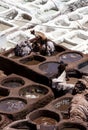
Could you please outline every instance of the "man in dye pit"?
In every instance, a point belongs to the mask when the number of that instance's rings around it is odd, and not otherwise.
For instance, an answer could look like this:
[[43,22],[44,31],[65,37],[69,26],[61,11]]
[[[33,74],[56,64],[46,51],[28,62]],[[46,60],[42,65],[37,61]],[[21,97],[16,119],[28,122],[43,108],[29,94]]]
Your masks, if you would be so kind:
[[54,88],[58,90],[58,91],[62,90],[66,93],[69,92],[73,94],[81,93],[83,91],[87,88],[87,84],[85,78],[83,79],[79,79],[76,84],[66,83],[67,80],[69,80],[69,78],[67,74],[66,69],[67,64],[65,64],[65,63],[61,61],[60,64],[60,66],[58,68],[58,76],[57,77],[52,79],[52,88]]

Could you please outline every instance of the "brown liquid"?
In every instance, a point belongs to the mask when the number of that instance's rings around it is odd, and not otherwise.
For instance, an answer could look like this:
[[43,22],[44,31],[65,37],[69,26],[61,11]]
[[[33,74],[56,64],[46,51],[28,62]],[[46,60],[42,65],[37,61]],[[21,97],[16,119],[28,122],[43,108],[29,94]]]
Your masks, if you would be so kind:
[[62,61],[66,63],[75,62],[75,61],[79,61],[82,57],[80,54],[76,53],[67,53],[60,56],[60,61]]
[[38,56],[32,56],[34,57],[30,57],[20,60],[21,63],[28,65],[35,65],[40,63],[46,60],[45,59],[45,58]]
[[15,56],[15,55],[9,58],[15,59],[22,58],[19,56]]
[[29,65],[36,65],[40,63],[40,61],[36,60],[33,59],[33,60],[25,62],[24,64]]
[[0,101],[0,111],[9,112],[13,112],[18,111],[24,108],[26,104],[22,101],[13,99],[8,99]]
[[5,96],[1,96],[0,94],[0,98],[6,97]]
[[77,83],[78,79],[79,78],[70,77],[68,81],[65,82],[73,84]]
[[60,129],[63,130],[82,130],[78,128],[62,128],[64,129]]
[[57,122],[55,119],[47,117],[42,117],[44,116],[40,117],[32,121],[35,122],[37,124],[52,125],[55,125]]
[[60,101],[55,104],[55,108],[59,110],[64,113],[64,112],[68,113],[68,109],[70,105],[71,99],[69,97],[68,99],[64,99]]
[[15,59],[22,58],[19,56],[15,56],[14,52],[12,53],[7,53],[3,55],[9,58]]

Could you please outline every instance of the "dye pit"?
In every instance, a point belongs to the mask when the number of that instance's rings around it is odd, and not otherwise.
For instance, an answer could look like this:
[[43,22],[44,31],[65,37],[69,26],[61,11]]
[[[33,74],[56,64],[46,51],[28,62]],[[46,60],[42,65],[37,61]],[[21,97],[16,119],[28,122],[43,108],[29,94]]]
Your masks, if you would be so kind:
[[81,59],[82,59],[82,55],[74,52],[75,53],[70,52],[69,53],[63,54],[59,57],[59,61],[62,61],[66,63],[77,62]]
[[36,65],[46,60],[44,59],[46,58],[44,58],[40,56],[33,56],[31,57],[30,57],[23,59],[20,60],[20,63],[30,66],[31,65]]
[[3,80],[1,84],[2,84],[2,86],[13,88],[20,87],[23,85],[24,85],[24,81],[22,79],[14,77],[15,78],[10,78]]
[[19,111],[25,107],[26,103],[20,100],[14,99],[8,99],[4,100],[1,100],[0,103],[0,111],[2,111],[6,113],[7,112],[8,113],[15,112]]
[[[6,77],[0,75],[0,114],[4,114],[10,119],[12,123],[9,123],[2,125],[2,120],[0,117],[0,130],[7,130],[11,129],[18,130],[16,129],[23,130],[41,130],[31,124],[31,121],[26,116],[32,112],[39,108],[48,109],[47,104],[53,102],[51,101],[55,99],[59,99],[66,94],[62,91],[58,92],[58,90],[52,87],[51,81],[53,78],[57,78],[58,74],[58,68],[60,65],[60,61],[69,64],[68,70],[71,64],[75,66],[72,71],[76,69],[77,73],[76,76],[70,76],[66,80],[66,84],[76,84],[79,79],[84,80],[82,76],[88,75],[88,52],[87,48],[88,44],[88,22],[87,18],[88,12],[88,0],[58,0],[51,0],[41,0],[16,0],[14,3],[14,0],[0,0],[0,60],[1,63],[0,68],[1,70],[5,71]],[[57,130],[51,126],[61,125],[59,123],[64,120],[69,122],[68,126],[63,124],[58,130],[88,130],[88,121],[83,121],[84,128],[81,124],[77,125],[75,124],[78,120],[73,124],[70,125],[70,121],[71,121],[69,113],[71,102],[73,100],[71,99],[76,96],[71,94],[72,98],[67,97],[58,101],[53,104],[52,110],[47,111],[43,111],[42,116],[40,111],[36,114],[32,116],[36,118],[32,121],[39,126],[43,125],[47,126],[47,127],[41,127],[45,130]],[[14,47],[19,44],[23,41],[28,40],[34,38],[34,35],[30,34],[31,30],[42,32],[47,38],[55,43],[55,52],[51,55],[43,55],[39,53],[34,52],[29,54],[24,57],[16,56],[14,52]],[[16,77],[12,77],[8,78],[9,74],[12,74],[15,73],[19,76],[24,76],[23,79]],[[55,114],[51,112],[49,116],[49,111],[53,111],[59,114],[60,112],[61,120],[57,119],[57,115],[53,118]],[[37,83],[36,82],[40,85],[33,85]],[[46,88],[49,87],[50,91]],[[25,76],[26,80],[23,80]],[[47,87],[41,86],[46,85]],[[37,117],[39,113],[40,115]],[[48,128],[48,124],[49,125],[49,129]],[[52,96],[51,91],[53,94]]]
[[53,125],[57,124],[57,121],[55,119],[47,117],[40,117],[32,121],[37,124],[49,125]]
[[42,87],[43,86],[32,85],[27,87],[26,87],[20,90],[19,95],[24,97],[28,99],[32,99],[39,98],[43,96],[48,93],[48,90]]
[[41,64],[39,67],[40,70],[44,72],[47,77],[52,78],[56,76],[58,72],[58,68],[59,64],[58,62],[48,62]]

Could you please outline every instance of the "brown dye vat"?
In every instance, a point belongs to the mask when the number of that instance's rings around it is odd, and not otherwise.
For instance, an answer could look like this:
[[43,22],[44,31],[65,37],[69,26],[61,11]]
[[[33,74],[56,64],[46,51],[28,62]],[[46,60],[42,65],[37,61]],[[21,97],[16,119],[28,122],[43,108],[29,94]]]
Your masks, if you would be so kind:
[[[72,122],[69,120],[65,121],[63,121],[59,123],[59,126],[57,130],[87,130],[86,124],[85,126],[82,122]],[[81,125],[81,123],[82,123],[82,124]]]
[[86,61],[78,65],[78,70],[82,72],[83,73],[88,74],[88,61]]
[[21,111],[26,105],[26,101],[19,98],[7,98],[0,100],[0,111],[4,113],[10,113],[8,114],[13,113],[19,111]]
[[59,112],[60,111],[64,119],[69,119],[69,110],[71,102],[73,96],[70,94],[66,94],[66,95],[59,98],[57,98],[50,103],[46,106],[47,109],[52,110]]
[[20,87],[24,85],[25,83],[23,79],[19,77],[8,77],[6,78],[1,81],[1,85],[5,87],[7,87],[10,88],[8,87],[13,88]]
[[4,97],[9,96],[9,90],[8,90],[4,88],[0,88],[0,99]]
[[40,56],[34,55],[35,56],[31,56],[26,58],[21,59],[20,62],[21,63],[29,66],[30,65],[36,65],[46,60],[45,58]]
[[19,95],[24,97],[28,99],[32,99],[44,97],[43,96],[48,93],[48,89],[43,86],[37,85],[31,85],[29,86],[28,86],[24,88],[23,88],[19,91]]
[[58,122],[54,119],[47,117],[40,117],[32,121],[37,124],[52,125],[56,125],[57,123]]
[[28,121],[24,119],[25,120],[21,120],[15,121],[4,128],[3,130],[8,130],[6,129],[11,130],[36,130],[36,127],[28,122]]
[[79,130],[81,129],[75,128],[64,128],[61,130]]
[[59,61],[63,61],[65,63],[71,63],[76,62],[82,59],[83,57],[80,53],[74,52],[65,52],[67,53],[63,53],[63,54],[59,56]]
[[61,113],[56,113],[56,112],[45,109],[40,109],[36,110],[32,112],[28,115],[27,114],[28,121],[36,125],[41,125],[41,124],[46,126],[49,125],[57,125],[57,124],[61,119],[62,118],[60,114]]
[[62,113],[64,119],[68,119],[69,117],[69,109],[72,98],[67,97],[63,99],[58,101],[54,106],[56,110],[57,109],[61,111],[60,112]]
[[54,62],[50,61],[52,62],[46,62],[40,65],[39,64],[39,69],[45,73],[43,74],[49,78],[53,78],[56,77],[58,73],[58,69],[59,63],[58,62]]

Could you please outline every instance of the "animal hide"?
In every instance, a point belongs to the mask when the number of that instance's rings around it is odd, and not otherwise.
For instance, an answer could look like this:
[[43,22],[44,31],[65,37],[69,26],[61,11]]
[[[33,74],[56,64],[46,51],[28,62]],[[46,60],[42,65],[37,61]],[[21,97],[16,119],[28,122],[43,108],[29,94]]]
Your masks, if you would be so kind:
[[78,94],[74,96],[71,102],[70,113],[70,118],[76,120],[74,119],[79,119],[83,121],[88,121],[88,102],[85,97],[84,94]]

